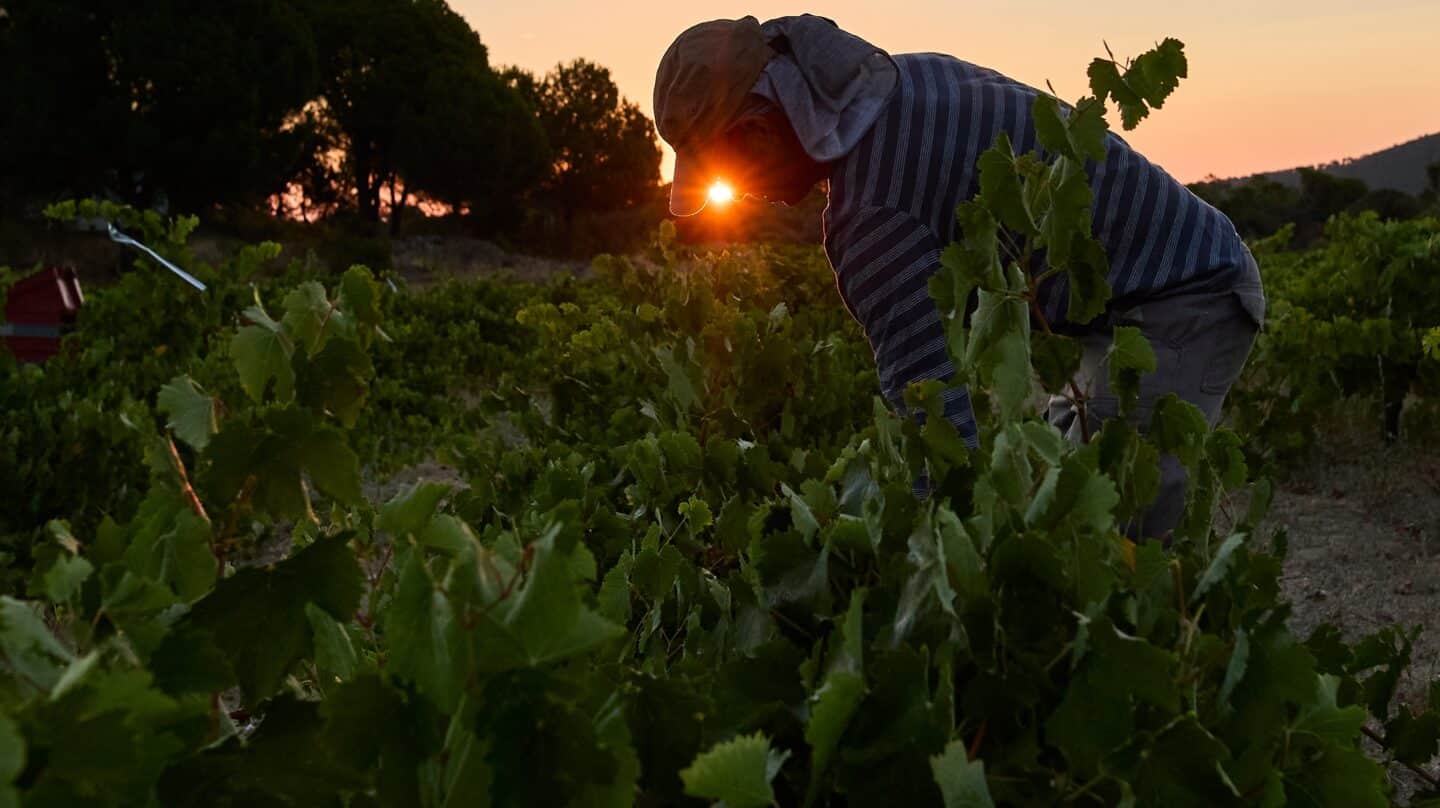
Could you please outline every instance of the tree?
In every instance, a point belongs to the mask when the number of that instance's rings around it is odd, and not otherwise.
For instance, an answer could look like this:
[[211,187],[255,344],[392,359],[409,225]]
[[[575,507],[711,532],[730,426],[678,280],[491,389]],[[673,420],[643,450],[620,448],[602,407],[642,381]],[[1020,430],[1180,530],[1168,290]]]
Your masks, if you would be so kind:
[[1422,201],[1431,206],[1440,206],[1440,160],[1428,165],[1426,169],[1427,185],[1420,197]]
[[395,164],[407,187],[422,190],[428,197],[463,210],[492,230],[510,229],[519,225],[523,217],[523,200],[546,176],[549,154],[535,111],[494,73],[448,64],[428,75],[424,90],[416,95],[417,105],[410,108],[397,140]]
[[106,76],[109,57],[104,46],[111,18],[82,0],[6,0],[0,24],[0,60],[6,75],[0,82],[0,187],[0,214],[18,212],[23,202],[59,194],[86,195],[120,188],[128,108]]
[[1319,169],[1301,168],[1299,172],[1301,198],[1313,222],[1322,223],[1331,216],[1344,210],[1365,196],[1369,190],[1365,182],[1357,179],[1337,177]]
[[1383,221],[1398,221],[1412,219],[1422,214],[1425,206],[1421,199],[1398,190],[1387,188],[1381,188],[1370,191],[1347,208],[1346,212],[1356,214],[1366,211],[1375,211]]
[[167,201],[191,211],[217,204],[256,202],[281,189],[302,155],[306,134],[288,124],[319,87],[315,49],[309,26],[291,0],[266,0],[216,5],[157,0],[131,4],[94,3],[83,0],[13,0],[7,4],[4,29],[0,36],[0,58],[11,71],[0,94],[0,138],[6,144],[0,165],[12,193],[34,200],[61,195],[104,194],[150,205]]
[[316,45],[307,20],[291,0],[250,0],[244,3],[195,4],[181,0],[151,0],[125,7],[113,23],[117,85],[131,107],[132,157],[142,172],[141,191],[162,195],[182,210],[198,210],[217,202],[255,205],[282,189],[304,158],[309,133],[297,115],[319,90]]
[[345,172],[362,219],[380,222],[383,190],[388,190],[392,210],[391,229],[398,232],[399,216],[411,194],[421,194],[456,205],[475,204],[487,211],[508,208],[515,195],[540,179],[546,161],[543,135],[519,96],[490,71],[486,49],[470,26],[442,0],[313,0],[315,26],[321,37],[323,94],[345,154]]
[[1294,221],[1301,208],[1301,199],[1298,190],[1263,176],[1256,176],[1243,181],[1214,181],[1194,184],[1189,187],[1203,199],[1218,208],[1228,216],[1241,234],[1247,237],[1258,237],[1271,235],[1284,225]]
[[531,100],[555,157],[551,175],[546,184],[546,197],[567,221],[580,211],[601,211],[625,207],[651,199],[658,185],[661,154],[652,124],[635,103],[621,97],[608,69],[583,59],[557,66],[541,81],[522,70],[511,68],[504,75],[509,84]]

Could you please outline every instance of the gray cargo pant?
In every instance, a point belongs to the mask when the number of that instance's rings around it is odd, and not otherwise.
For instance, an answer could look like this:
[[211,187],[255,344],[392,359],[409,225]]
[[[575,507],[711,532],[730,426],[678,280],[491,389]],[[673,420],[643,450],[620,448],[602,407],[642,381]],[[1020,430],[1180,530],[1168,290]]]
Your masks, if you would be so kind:
[[[1115,326],[1137,326],[1155,349],[1156,372],[1142,378],[1138,405],[1129,420],[1142,431],[1148,429],[1156,399],[1171,392],[1201,408],[1212,428],[1217,423],[1225,396],[1240,374],[1265,316],[1265,302],[1258,267],[1247,249],[1242,277],[1233,287],[1222,290],[1184,291],[1110,312],[1095,322],[1095,329],[1079,337],[1084,349],[1082,365],[1074,381],[1089,398],[1086,407],[1091,433],[1098,432],[1102,421],[1118,416],[1118,402],[1109,389],[1105,358]],[[1158,498],[1137,523],[1125,526],[1124,532],[1132,538],[1158,538],[1166,540],[1184,512],[1186,472],[1175,457],[1167,455],[1160,460],[1161,482]],[[1048,419],[1075,442],[1083,438],[1077,413],[1070,399],[1056,395],[1049,400]]]

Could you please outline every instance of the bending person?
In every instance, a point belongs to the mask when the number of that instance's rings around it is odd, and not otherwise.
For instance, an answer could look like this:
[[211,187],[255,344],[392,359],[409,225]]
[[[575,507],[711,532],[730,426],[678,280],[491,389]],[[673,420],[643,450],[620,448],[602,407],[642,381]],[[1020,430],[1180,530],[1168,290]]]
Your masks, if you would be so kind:
[[[828,205],[824,213],[824,247],[844,303],[863,327],[875,356],[882,394],[903,413],[903,390],[913,382],[954,376],[941,321],[926,282],[940,266],[940,248],[958,238],[955,209],[978,191],[977,160],[1003,130],[1021,153],[1037,145],[1030,109],[1038,90],[989,69],[938,53],[889,54],[818,16],[804,15],[760,23],[753,17],[702,23],[682,32],[661,59],[653,92],[657,129],[678,155],[669,208],[678,217],[700,212],[711,183],[721,176],[739,193],[794,205],[821,180],[828,180]],[[1086,408],[1092,431],[1119,411],[1102,363],[1114,325],[1137,325],[1155,348],[1158,369],[1143,380],[1135,421],[1144,428],[1156,398],[1171,392],[1201,408],[1212,426],[1251,349],[1266,308],[1258,267],[1229,219],[1111,133],[1103,162],[1091,161],[1086,170],[1094,190],[1093,231],[1109,256],[1112,297],[1107,312],[1086,326],[1065,322],[1068,293],[1063,273],[1040,287],[1040,308],[1056,330],[1079,338],[1085,355],[1077,381],[1090,398]],[[1162,459],[1160,495],[1131,535],[1166,538],[1184,510],[1186,473],[1177,460]],[[976,428],[965,388],[956,385],[945,394],[945,415],[972,447],[977,443]],[[1067,399],[1054,398],[1047,415],[1073,440],[1081,440],[1079,418]]]

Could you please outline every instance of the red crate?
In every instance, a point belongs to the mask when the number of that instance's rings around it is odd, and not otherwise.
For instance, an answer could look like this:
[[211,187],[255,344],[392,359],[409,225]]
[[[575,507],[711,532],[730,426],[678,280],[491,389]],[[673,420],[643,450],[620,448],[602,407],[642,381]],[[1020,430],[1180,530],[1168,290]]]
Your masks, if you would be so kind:
[[5,311],[5,323],[0,330],[11,353],[23,362],[43,362],[58,352],[61,336],[75,321],[84,298],[74,269],[48,268],[14,283],[9,289]]

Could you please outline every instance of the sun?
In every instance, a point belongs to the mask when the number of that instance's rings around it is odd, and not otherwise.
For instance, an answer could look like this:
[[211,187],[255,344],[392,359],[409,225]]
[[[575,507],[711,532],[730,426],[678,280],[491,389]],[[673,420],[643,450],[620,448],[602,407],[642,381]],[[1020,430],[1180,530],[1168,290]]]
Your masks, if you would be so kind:
[[734,191],[728,184],[722,181],[717,181],[709,188],[708,197],[710,201],[719,205],[725,205],[734,200]]

